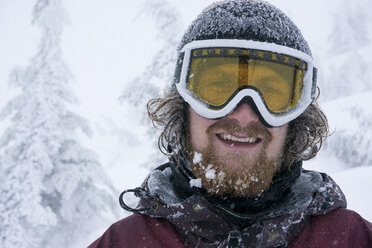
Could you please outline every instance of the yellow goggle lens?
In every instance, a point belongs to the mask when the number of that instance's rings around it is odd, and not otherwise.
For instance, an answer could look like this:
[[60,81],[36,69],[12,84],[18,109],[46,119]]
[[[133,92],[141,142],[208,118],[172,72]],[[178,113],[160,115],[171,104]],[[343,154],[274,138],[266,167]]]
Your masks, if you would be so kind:
[[213,108],[223,107],[240,89],[247,88],[251,88],[259,91],[268,109],[274,113],[281,113],[295,106],[298,102],[300,98],[303,85],[304,74],[307,68],[307,64],[303,61],[291,57],[269,52],[245,49],[236,49],[214,48],[212,49],[197,49],[192,51],[191,63],[187,80],[189,90],[197,97],[208,104]]

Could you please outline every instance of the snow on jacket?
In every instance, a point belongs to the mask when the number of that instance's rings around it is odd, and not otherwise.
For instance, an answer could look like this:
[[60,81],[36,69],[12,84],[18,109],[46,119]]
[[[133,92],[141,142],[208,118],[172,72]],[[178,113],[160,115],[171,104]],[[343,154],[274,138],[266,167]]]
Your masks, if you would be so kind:
[[250,218],[242,222],[233,220],[236,213],[227,211],[216,206],[199,195],[194,195],[186,199],[181,199],[175,194],[170,180],[172,175],[170,168],[166,168],[162,171],[158,170],[153,171],[146,182],[145,187],[151,197],[146,197],[141,200],[139,207],[148,209],[140,214],[135,214],[114,224],[97,240],[88,248],[135,247],[265,247],[342,247],[372,247],[372,224],[365,220],[353,211],[345,209],[346,203],[343,193],[333,180],[325,174],[311,171],[303,171],[296,182],[291,188],[291,195],[272,208],[267,209],[260,213],[258,218]]

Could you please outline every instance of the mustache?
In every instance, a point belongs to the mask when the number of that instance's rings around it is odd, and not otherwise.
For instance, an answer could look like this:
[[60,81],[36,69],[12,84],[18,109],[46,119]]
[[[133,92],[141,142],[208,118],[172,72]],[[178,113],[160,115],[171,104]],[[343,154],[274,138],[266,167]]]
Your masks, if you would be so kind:
[[222,118],[207,128],[206,132],[210,136],[219,131],[224,131],[231,134],[236,133],[238,133],[246,135],[250,137],[253,137],[260,136],[264,138],[266,142],[270,142],[272,140],[272,136],[270,132],[266,128],[261,125],[257,123],[253,123],[245,126],[240,126],[238,121],[234,119]]

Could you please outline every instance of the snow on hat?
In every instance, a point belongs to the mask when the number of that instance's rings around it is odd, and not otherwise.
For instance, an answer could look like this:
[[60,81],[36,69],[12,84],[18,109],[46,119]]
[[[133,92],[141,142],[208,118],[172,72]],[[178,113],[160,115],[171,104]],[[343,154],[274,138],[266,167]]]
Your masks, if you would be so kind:
[[178,48],[180,49],[186,44],[195,40],[218,39],[232,39],[251,40],[272,43],[289,47],[299,50],[311,56],[311,51],[308,44],[295,24],[280,10],[274,6],[266,2],[258,0],[226,0],[218,2],[212,4],[208,7],[194,20],[185,33]]

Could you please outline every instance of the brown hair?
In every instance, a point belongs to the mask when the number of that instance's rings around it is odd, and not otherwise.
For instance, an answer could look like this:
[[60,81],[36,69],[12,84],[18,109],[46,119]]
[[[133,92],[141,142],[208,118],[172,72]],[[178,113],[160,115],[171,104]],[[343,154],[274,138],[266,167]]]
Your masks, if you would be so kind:
[[[289,123],[289,127],[284,154],[284,158],[287,165],[291,165],[295,160],[308,160],[316,156],[329,132],[327,119],[325,115],[315,100],[301,115]],[[187,119],[188,105],[178,93],[173,85],[166,94],[164,98],[155,98],[150,100],[147,105],[148,116],[152,121],[155,128],[163,128],[158,140],[158,144],[160,151],[167,155],[171,155],[167,146],[170,145],[175,151],[185,146],[187,131]]]

